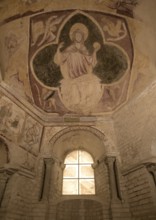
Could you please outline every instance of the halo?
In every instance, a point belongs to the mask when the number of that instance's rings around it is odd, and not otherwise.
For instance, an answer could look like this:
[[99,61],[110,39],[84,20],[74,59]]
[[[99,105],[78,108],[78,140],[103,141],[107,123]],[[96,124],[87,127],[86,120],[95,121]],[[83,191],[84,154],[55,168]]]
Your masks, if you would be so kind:
[[71,28],[69,34],[71,41],[73,37],[73,33],[76,31],[81,31],[84,35],[84,40],[86,40],[88,36],[88,30],[86,26],[84,24],[80,23],[75,23]]

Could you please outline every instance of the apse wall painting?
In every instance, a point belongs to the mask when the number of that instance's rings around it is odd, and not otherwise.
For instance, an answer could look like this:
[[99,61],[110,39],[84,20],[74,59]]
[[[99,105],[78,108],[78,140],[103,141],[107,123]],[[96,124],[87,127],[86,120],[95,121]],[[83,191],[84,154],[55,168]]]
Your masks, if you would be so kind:
[[0,134],[5,137],[9,137],[9,140],[17,142],[20,134],[21,134],[25,118],[25,112],[23,111],[16,105],[7,98],[3,96],[0,99]]
[[42,133],[43,126],[40,124],[35,120],[31,117],[27,115],[26,118],[24,128],[20,139],[20,145],[27,150],[27,151],[32,153],[36,155],[38,154],[40,146],[40,142]]
[[35,155],[37,155],[39,151],[40,143],[42,132],[43,126],[30,116],[28,115],[15,104],[6,97],[2,95],[1,97],[0,95],[0,135],[16,143],[20,142],[19,146],[34,154]]
[[126,100],[129,81],[133,57],[133,50],[131,40],[126,22],[123,18],[98,12],[86,11],[71,11],[49,12],[32,17],[30,21],[30,37],[29,64],[30,68],[29,73],[31,87],[34,99],[36,105],[46,112],[63,114],[68,113],[77,113],[81,114],[109,112],[113,110]]
[[116,12],[116,13],[131,17],[133,18],[134,16],[134,10],[139,3],[139,1],[137,0],[95,0],[96,4],[103,4],[109,8],[115,10]]
[[1,49],[2,71],[2,77],[4,81],[9,87],[10,92],[16,96],[16,97],[20,95],[20,99],[23,101],[26,100],[32,104],[33,104],[32,94],[31,91],[29,79],[28,66],[27,64],[28,62],[29,34],[28,30],[29,26],[29,19],[24,17],[21,23],[21,19],[14,18],[14,19],[4,25],[1,25],[1,30],[0,39]]

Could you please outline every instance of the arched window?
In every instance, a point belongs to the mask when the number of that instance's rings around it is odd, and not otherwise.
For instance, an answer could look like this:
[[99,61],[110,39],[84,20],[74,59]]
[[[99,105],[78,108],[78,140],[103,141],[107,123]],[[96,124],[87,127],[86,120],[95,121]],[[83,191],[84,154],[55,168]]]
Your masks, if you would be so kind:
[[65,168],[63,174],[63,194],[66,195],[82,195],[95,194],[95,188],[94,171],[92,167],[93,161],[93,159],[90,154],[82,150],[77,150],[72,152],[67,155],[64,162],[65,166]]

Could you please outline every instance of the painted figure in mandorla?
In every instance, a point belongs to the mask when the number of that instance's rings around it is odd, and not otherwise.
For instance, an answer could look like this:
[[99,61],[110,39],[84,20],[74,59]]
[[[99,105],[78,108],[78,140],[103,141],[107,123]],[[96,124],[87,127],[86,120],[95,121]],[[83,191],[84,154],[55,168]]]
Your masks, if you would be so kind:
[[69,36],[72,42],[70,46],[63,50],[64,44],[62,41],[58,46],[57,51],[54,57],[54,62],[60,66],[61,72],[63,76],[63,80],[61,82],[61,88],[60,97],[67,108],[74,111],[78,110],[83,112],[88,111],[88,109],[94,105],[101,97],[102,92],[102,88],[100,84],[100,79],[93,74],[93,69],[97,63],[97,52],[101,47],[98,42],[94,42],[93,46],[94,50],[90,55],[84,43],[88,37],[88,29],[84,24],[80,23],[76,23],[70,28]]

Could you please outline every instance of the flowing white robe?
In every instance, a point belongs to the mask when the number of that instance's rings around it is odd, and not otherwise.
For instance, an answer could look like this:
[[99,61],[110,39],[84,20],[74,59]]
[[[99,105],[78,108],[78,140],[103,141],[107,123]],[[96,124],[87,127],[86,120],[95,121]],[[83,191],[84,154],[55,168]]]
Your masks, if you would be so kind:
[[66,107],[70,110],[77,112],[82,112],[84,113],[90,111],[90,108],[96,105],[99,101],[102,95],[102,87],[100,83],[100,79],[93,74],[93,67],[96,65],[97,61],[96,57],[96,53],[93,53],[91,56],[88,52],[86,48],[82,43],[78,48],[73,44],[67,48],[62,52],[58,49],[55,55],[54,60],[55,63],[60,66],[61,72],[63,76],[63,80],[61,80],[61,85],[59,93],[60,98]]

